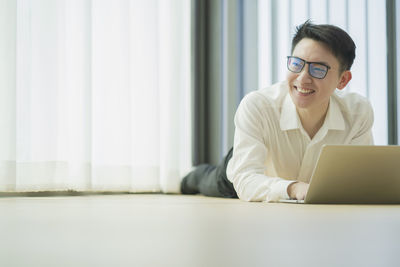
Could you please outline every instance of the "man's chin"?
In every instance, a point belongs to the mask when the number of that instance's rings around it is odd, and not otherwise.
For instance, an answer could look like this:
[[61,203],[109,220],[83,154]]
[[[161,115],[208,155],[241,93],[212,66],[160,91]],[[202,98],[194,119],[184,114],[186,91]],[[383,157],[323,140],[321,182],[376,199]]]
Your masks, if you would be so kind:
[[312,95],[310,95],[304,96],[300,94],[295,90],[294,89],[290,91],[290,95],[293,102],[298,109],[304,109],[309,108],[312,104]]

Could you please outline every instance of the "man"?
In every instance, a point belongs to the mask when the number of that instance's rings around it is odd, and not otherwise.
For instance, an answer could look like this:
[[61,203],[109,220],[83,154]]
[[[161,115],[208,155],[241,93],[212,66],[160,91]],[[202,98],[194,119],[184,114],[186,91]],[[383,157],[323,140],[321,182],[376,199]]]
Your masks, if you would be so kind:
[[288,75],[285,81],[257,91],[252,92],[244,97],[239,106],[234,119],[235,127],[234,146],[218,166],[200,165],[182,180],[181,187],[182,194],[192,194],[199,193],[210,196],[221,197],[236,197],[248,201],[277,201],[281,199],[304,199],[307,192],[310,179],[323,144],[358,144],[369,145],[373,144],[371,129],[373,122],[373,112],[370,104],[365,98],[354,93],[338,94],[335,89],[342,90],[352,78],[350,70],[355,57],[355,45],[349,34],[334,25],[316,25],[307,21],[298,27],[292,42],[291,56],[287,58]]

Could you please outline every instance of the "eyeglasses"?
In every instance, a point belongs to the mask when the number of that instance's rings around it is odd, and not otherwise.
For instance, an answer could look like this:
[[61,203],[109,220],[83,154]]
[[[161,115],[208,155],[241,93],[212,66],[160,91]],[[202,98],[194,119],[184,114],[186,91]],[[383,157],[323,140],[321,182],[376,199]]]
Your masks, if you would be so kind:
[[318,62],[309,62],[297,57],[292,56],[288,56],[287,59],[287,67],[289,71],[296,73],[300,73],[303,69],[305,65],[305,64],[309,64],[308,73],[313,77],[319,79],[324,79],[330,67],[322,63]]

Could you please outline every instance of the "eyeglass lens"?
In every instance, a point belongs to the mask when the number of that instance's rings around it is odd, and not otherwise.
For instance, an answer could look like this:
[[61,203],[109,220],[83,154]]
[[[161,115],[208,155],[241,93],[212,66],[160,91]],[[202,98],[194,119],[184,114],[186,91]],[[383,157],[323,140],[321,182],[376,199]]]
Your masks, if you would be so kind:
[[[308,63],[309,65],[309,73],[312,77],[320,79],[324,78],[326,76],[328,69],[328,67],[324,65],[316,63]],[[306,63],[305,61],[299,58],[295,57],[288,57],[288,59],[287,66],[289,70],[295,73],[297,73],[301,72],[304,67]]]

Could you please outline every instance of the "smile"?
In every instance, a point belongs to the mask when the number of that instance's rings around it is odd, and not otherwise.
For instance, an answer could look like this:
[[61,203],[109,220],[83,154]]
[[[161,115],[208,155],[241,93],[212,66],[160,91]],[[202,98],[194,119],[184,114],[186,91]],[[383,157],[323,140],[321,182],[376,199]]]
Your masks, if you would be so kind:
[[315,90],[305,88],[301,88],[296,86],[294,86],[295,90],[301,93],[301,94],[305,94],[307,95],[311,94],[315,92]]

